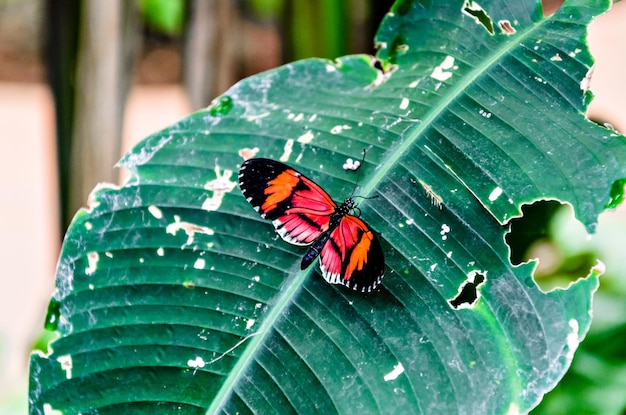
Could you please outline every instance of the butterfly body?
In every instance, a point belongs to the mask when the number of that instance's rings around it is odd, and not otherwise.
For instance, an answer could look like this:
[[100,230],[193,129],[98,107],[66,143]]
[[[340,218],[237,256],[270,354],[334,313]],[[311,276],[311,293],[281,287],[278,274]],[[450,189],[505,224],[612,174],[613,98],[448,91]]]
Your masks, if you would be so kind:
[[369,292],[379,284],[384,272],[384,260],[382,250],[376,236],[366,223],[352,213],[361,213],[351,196],[342,203],[338,204],[317,184],[299,172],[284,164],[271,159],[255,158],[244,162],[239,173],[240,187],[247,200],[262,217],[271,221],[280,237],[293,245],[310,246],[301,261],[301,269],[307,268],[319,255],[322,275],[328,282],[342,284],[359,291]]

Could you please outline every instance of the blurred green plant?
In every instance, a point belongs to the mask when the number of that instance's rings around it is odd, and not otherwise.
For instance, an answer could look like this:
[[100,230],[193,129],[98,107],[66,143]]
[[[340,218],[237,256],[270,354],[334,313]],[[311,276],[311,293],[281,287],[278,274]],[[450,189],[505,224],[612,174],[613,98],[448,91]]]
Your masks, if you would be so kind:
[[146,24],[152,29],[167,35],[176,36],[181,34],[184,26],[185,8],[185,0],[141,0],[140,5],[140,10]]
[[586,339],[581,344],[566,375],[553,391],[549,392],[541,403],[532,413],[536,415],[554,415],[567,413],[586,414],[623,414],[626,410],[626,312],[626,262],[623,257],[626,244],[626,209],[611,210],[600,215],[596,233],[589,238],[584,226],[574,218],[571,206],[552,201],[538,203],[524,208],[526,221],[519,226],[517,237],[518,248],[526,248],[522,262],[537,257],[541,259],[535,274],[536,281],[545,290],[565,287],[573,281],[588,274],[590,268],[596,264],[596,257],[605,266],[606,272],[601,278],[600,287],[594,298],[593,318],[591,327]]

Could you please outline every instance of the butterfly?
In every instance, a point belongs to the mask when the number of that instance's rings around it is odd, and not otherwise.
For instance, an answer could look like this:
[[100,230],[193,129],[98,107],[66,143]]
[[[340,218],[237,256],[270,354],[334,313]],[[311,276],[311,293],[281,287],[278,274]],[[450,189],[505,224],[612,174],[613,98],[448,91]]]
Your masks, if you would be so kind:
[[359,218],[360,212],[351,195],[342,203],[338,204],[316,183],[291,167],[278,161],[264,158],[251,158],[243,163],[239,173],[239,186],[246,199],[263,218],[270,220],[281,238],[291,244],[309,247],[301,262],[301,269],[307,268],[319,255],[321,273],[325,280],[334,284],[342,284],[360,292],[371,292],[380,282],[384,274],[384,256],[379,242],[375,234],[365,222]]

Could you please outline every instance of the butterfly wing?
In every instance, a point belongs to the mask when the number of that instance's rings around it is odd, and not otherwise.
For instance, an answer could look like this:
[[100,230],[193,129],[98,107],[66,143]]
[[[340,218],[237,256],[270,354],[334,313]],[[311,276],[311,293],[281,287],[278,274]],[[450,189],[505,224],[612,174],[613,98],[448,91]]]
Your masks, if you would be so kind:
[[359,218],[352,215],[346,215],[341,220],[337,227],[331,231],[329,239],[322,249],[320,265],[323,277],[330,283],[343,284],[357,291],[370,292],[379,284],[384,274],[384,258],[381,246],[374,232]]
[[331,215],[335,212],[337,205],[324,190],[311,180],[299,172],[284,164],[274,160],[261,158],[255,158],[244,161],[239,174],[239,184],[243,194],[251,205],[266,219],[271,220],[279,235],[286,241],[295,245],[309,245],[324,232],[328,229]]

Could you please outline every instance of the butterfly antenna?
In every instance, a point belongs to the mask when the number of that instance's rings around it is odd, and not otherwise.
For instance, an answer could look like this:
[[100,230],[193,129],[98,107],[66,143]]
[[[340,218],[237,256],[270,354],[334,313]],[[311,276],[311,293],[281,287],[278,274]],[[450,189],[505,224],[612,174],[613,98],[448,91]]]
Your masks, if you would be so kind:
[[[350,198],[355,198],[354,194],[358,186],[361,175],[361,168],[363,165],[365,159],[366,153],[366,149],[363,149],[363,154],[357,173],[357,175],[354,187],[352,192],[351,193]],[[358,196],[356,197],[360,197],[362,196]]]

